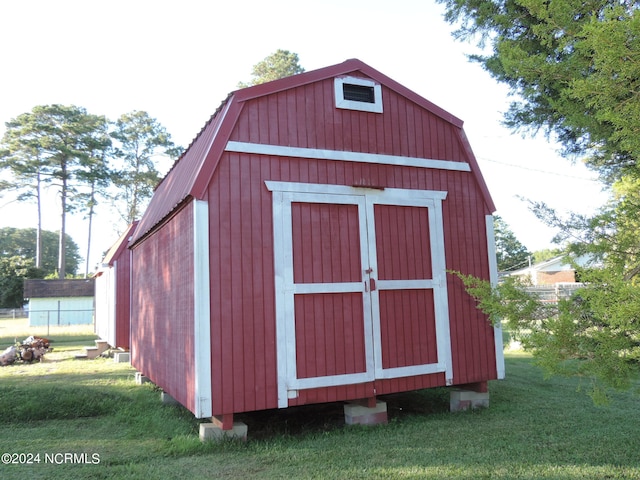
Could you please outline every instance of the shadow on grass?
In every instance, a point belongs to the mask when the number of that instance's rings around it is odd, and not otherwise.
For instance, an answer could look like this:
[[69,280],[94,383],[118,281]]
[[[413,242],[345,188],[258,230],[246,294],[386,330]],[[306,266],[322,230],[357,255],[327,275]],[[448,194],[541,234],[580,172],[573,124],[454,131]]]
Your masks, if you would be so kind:
[[[250,426],[250,440],[262,440],[280,437],[301,437],[334,431],[345,427],[344,402],[335,402],[253,412],[235,415],[235,420],[243,422]],[[387,403],[388,422],[405,422],[416,416],[444,413],[449,412],[449,391],[443,388],[432,389],[379,396],[378,399]]]
[[107,387],[94,387],[88,386],[80,387],[76,384],[69,385],[59,384],[55,385],[49,382],[39,382],[33,378],[25,388],[18,385],[4,386],[0,395],[0,424],[19,423],[43,420],[57,420],[93,417],[112,414],[117,410],[119,402],[124,401],[126,397]]

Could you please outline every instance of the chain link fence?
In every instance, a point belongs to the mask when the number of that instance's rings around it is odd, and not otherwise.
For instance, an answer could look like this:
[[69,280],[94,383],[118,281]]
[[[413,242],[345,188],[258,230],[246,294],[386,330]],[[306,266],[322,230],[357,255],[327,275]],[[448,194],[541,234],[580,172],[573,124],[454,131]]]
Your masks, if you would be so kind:
[[24,318],[28,316],[28,314],[26,310],[22,308],[14,308],[12,309],[8,308],[0,309],[0,319],[4,319],[9,318],[13,319],[20,318]]
[[545,285],[529,286],[525,288],[527,292],[537,295],[542,302],[551,303],[556,303],[561,299],[570,298],[574,293],[576,291],[585,285],[581,283],[558,283],[553,285]]

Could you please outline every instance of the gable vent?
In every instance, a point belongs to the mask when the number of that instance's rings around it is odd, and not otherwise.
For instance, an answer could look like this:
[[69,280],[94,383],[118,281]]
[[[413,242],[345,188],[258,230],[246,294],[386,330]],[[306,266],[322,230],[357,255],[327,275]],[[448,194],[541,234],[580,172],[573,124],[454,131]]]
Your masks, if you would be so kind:
[[359,85],[344,83],[343,86],[343,99],[351,101],[364,102],[373,104],[375,101],[374,87],[372,86]]
[[382,102],[382,92],[381,85],[372,79],[357,77],[338,77],[334,79],[335,102],[336,108],[378,113],[382,113],[383,109]]

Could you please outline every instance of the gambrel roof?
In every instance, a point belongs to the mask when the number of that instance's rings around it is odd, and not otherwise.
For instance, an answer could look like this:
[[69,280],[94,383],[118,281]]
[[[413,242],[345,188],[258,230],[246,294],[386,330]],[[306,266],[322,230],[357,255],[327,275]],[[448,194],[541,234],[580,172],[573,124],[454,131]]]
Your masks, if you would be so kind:
[[107,252],[102,262],[102,266],[113,266],[115,260],[122,254],[123,250],[127,248],[128,243],[133,234],[138,223],[138,221],[135,221],[129,225],[119,238],[111,247]]
[[192,198],[203,199],[208,185],[226,148],[233,130],[245,104],[252,100],[328,79],[349,75],[354,75],[366,77],[395,92],[448,123],[457,131],[457,140],[465,154],[468,163],[490,211],[495,211],[495,207],[463,129],[463,121],[361,61],[356,59],[351,59],[342,63],[232,92],[216,111],[187,149],[157,187],[154,195],[133,236],[129,245],[133,245],[148,234]]

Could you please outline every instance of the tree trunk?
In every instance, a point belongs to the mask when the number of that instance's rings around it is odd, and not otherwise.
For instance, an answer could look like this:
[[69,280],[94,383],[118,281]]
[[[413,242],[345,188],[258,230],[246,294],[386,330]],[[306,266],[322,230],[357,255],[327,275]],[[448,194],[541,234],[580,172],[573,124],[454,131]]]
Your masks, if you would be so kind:
[[36,243],[36,250],[35,267],[40,269],[42,261],[42,228],[41,195],[41,178],[40,173],[38,170],[36,181],[37,182],[36,187],[37,216]]
[[127,225],[130,225],[137,218],[138,214],[137,210],[138,206],[137,207],[138,201],[138,191],[137,184],[134,184],[134,186],[131,204],[129,209],[127,221]]
[[63,166],[62,170],[61,207],[61,225],[59,241],[59,250],[58,265],[59,279],[64,279],[66,275],[66,212],[67,190],[66,166]]
[[88,276],[90,256],[91,243],[92,231],[92,217],[94,213],[94,204],[95,188],[95,184],[91,184],[91,192],[89,202],[89,207],[88,218],[89,222],[88,227],[88,235],[86,256],[85,265],[85,269],[84,278],[86,279]]

